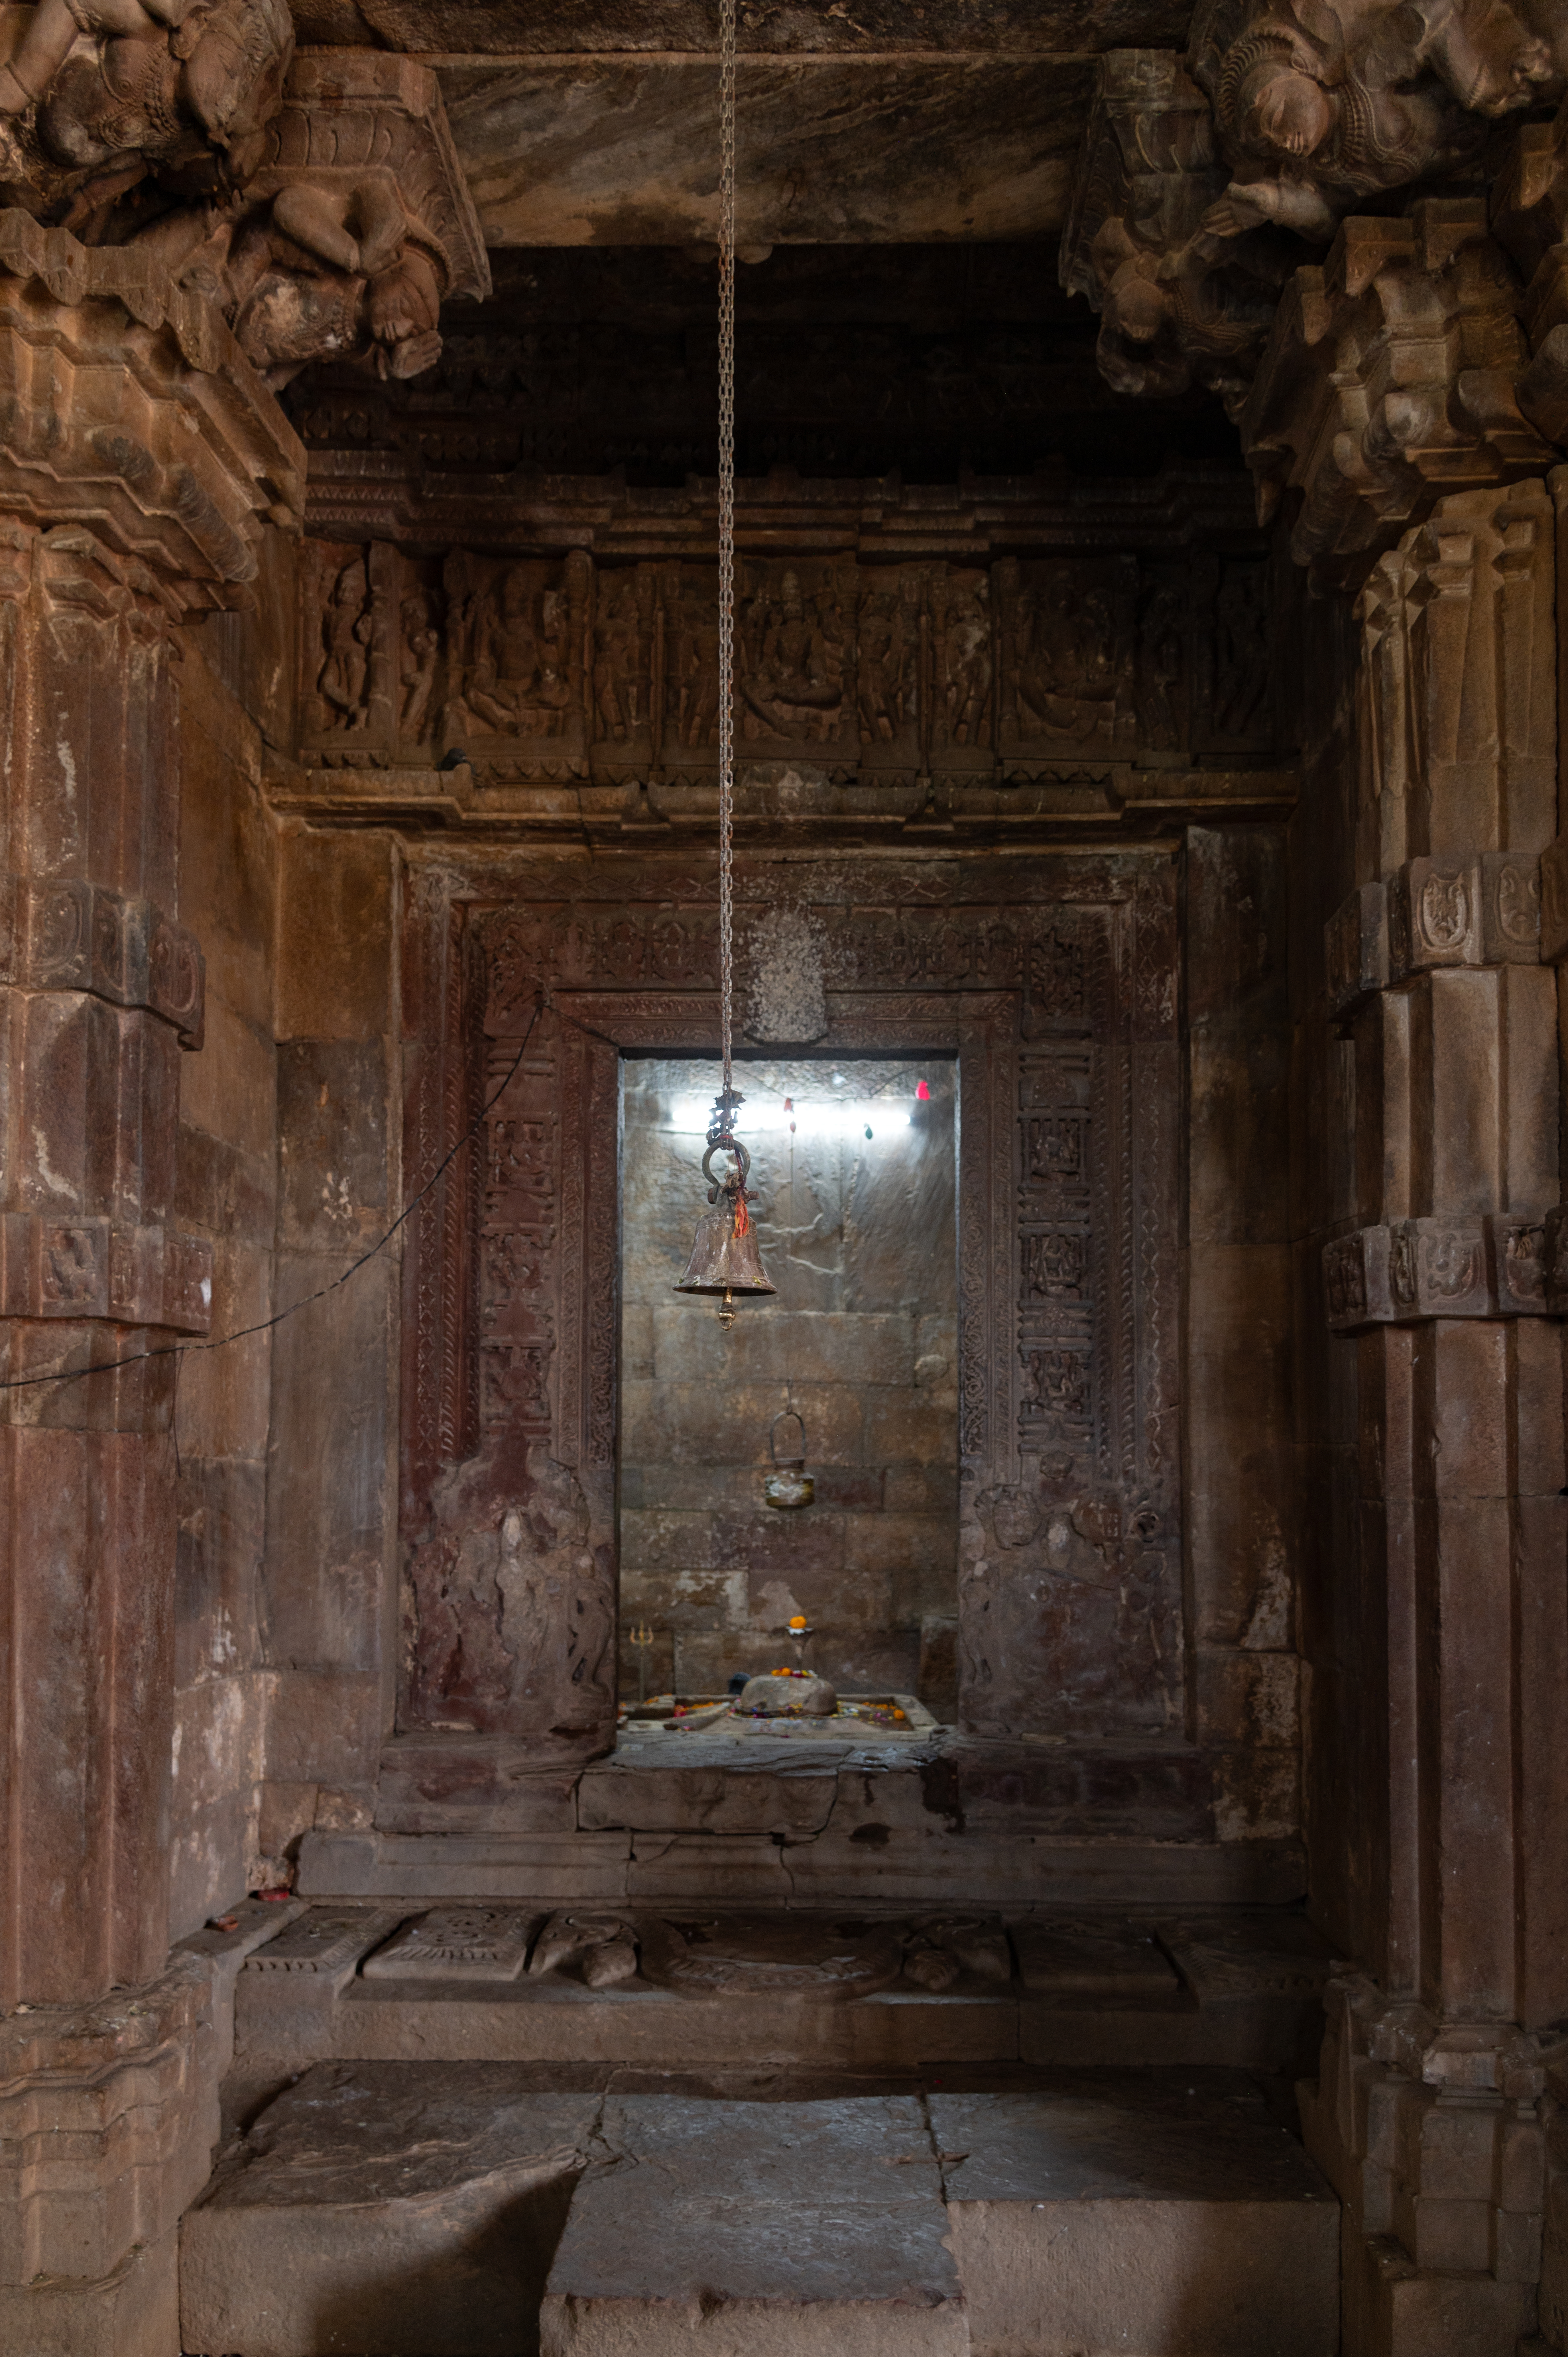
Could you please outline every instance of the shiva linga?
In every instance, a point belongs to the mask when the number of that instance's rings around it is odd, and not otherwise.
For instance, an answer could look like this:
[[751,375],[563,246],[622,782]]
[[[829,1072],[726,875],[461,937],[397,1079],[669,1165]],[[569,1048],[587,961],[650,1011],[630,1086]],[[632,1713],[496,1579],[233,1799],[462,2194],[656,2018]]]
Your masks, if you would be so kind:
[[[729,1085],[727,1073],[711,1115],[702,1168],[712,1210],[700,1218],[688,1268],[673,1290],[719,1298],[718,1320],[726,1329],[734,1324],[736,1297],[765,1297],[777,1293],[762,1267],[754,1221],[750,1212],[746,1189],[750,1157],[733,1134],[734,1114],[745,1098]],[[713,1174],[714,1157],[723,1151],[732,1157],[733,1168],[722,1181]]]

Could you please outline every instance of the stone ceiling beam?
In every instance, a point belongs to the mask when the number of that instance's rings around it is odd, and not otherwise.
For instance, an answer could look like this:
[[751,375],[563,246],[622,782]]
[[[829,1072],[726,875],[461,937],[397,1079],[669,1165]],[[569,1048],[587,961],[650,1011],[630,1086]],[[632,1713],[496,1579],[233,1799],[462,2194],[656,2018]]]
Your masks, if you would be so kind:
[[[743,247],[789,242],[894,242],[1053,237],[1067,217],[1072,167],[1093,90],[1091,55],[925,58],[750,59],[738,73],[739,231]],[[452,133],[489,245],[678,244],[714,241],[717,231],[717,75],[711,58],[665,55],[639,59],[591,57],[436,61]]]
[[[1184,45],[1191,10],[1183,0],[741,0],[737,42],[742,55],[867,57],[895,53],[1034,54],[1094,52],[1123,45]],[[667,51],[715,55],[718,45],[717,0],[293,0],[292,11],[301,43],[381,45],[424,57],[467,52],[492,58],[563,54],[607,56]]]

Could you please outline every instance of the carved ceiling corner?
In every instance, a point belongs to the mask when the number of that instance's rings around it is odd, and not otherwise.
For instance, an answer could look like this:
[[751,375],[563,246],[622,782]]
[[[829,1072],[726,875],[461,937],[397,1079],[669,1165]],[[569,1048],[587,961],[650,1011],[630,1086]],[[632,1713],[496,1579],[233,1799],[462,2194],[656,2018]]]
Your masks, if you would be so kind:
[[0,325],[11,388],[0,455],[0,508],[40,524],[89,522],[119,558],[146,564],[183,607],[234,603],[258,568],[254,543],[263,517],[296,530],[304,513],[304,451],[273,396],[311,361],[330,355],[383,377],[417,375],[439,359],[441,303],[489,291],[489,264],[433,72],[401,56],[352,50],[299,50],[285,0],[46,0],[0,17]]
[[1568,431],[1567,109],[1543,119],[1564,92],[1568,35],[1548,12],[1471,0],[1441,11],[1380,9],[1352,0],[1312,10],[1288,0],[1204,0],[1187,51],[1113,51],[1101,59],[1060,256],[1060,280],[1099,310],[1101,371],[1117,391],[1162,396],[1207,384],[1237,421],[1265,520],[1287,487],[1300,493],[1292,552],[1326,586],[1352,582],[1446,492],[1504,484],[1552,465]]

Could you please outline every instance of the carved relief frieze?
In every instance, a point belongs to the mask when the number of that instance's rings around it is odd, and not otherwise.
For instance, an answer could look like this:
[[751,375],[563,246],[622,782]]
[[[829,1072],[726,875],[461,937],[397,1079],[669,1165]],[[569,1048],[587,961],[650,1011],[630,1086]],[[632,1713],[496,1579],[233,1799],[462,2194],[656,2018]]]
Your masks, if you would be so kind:
[[204,1037],[205,963],[195,936],[163,915],[153,903],[76,878],[41,882],[17,878],[15,882],[0,953],[0,979],[30,989],[81,989],[121,1007],[145,1007],[173,1025],[183,1047],[199,1050]]
[[[1125,866],[1011,876],[1007,901],[900,889],[887,906],[860,899],[873,862],[804,910],[822,948],[827,1040],[837,1052],[916,1046],[958,1053],[961,1072],[959,1451],[966,1480],[962,1625],[970,1723],[987,1730],[1165,1727],[1181,1676],[1174,1299],[1176,944],[1165,862],[1156,883]],[[404,1506],[408,1670],[403,1724],[506,1732],[550,1759],[607,1740],[614,1596],[618,1047],[704,1053],[715,1036],[715,915],[705,874],[628,870],[646,895],[459,903],[435,879],[414,896],[409,973],[446,1027],[437,1056],[424,1043],[409,1098],[411,1169],[427,1170],[471,1107],[493,1096],[457,1224],[422,1216],[409,1258],[411,1296],[429,1305],[432,1332],[411,1342],[438,1396],[405,1390],[414,1473]],[[777,877],[764,870],[742,885],[737,930],[744,989],[752,929],[772,909]]]
[[159,1224],[133,1226],[103,1217],[61,1221],[41,1213],[0,1213],[0,1315],[8,1318],[93,1320],[198,1335],[209,1331],[212,1297],[213,1247],[209,1240],[177,1232]]
[[[1096,557],[1003,558],[992,565],[858,564],[853,557],[742,558],[737,576],[736,731],[741,762],[808,765],[837,783],[906,782],[938,773],[953,782],[1019,784],[1057,775],[1064,763],[1177,765],[1216,753],[1253,758],[1270,748],[1268,584],[1261,560],[1236,555],[1148,560],[1129,553]],[[582,780],[708,785],[717,774],[719,710],[717,569],[693,562],[596,565],[581,548],[559,556],[451,554],[437,561],[377,541],[315,540],[307,545],[301,667],[302,756],[325,769],[467,764],[482,786]]]

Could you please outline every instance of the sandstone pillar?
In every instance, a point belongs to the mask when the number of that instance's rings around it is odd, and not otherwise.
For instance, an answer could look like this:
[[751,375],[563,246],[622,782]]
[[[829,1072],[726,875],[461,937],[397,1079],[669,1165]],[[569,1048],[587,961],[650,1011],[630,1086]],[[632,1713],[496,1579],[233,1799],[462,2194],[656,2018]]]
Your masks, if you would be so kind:
[[176,2345],[173,2225],[209,2169],[222,2043],[210,2018],[211,1968],[188,1954],[167,1966],[176,1474],[171,1424],[178,1340],[209,1329],[212,1249],[175,1225],[179,1057],[201,1046],[204,977],[199,944],[178,922],[179,626],[209,608],[242,602],[256,568],[256,518],[297,514],[304,454],[220,317],[139,255],[85,250],[14,211],[0,220],[0,1643],[6,1704],[0,1731],[0,2343],[93,2357],[166,2357]]
[[1355,2352],[1461,2347],[1507,2357],[1533,2321],[1540,2232],[1543,2058],[1535,2034],[1568,2010],[1560,1843],[1548,1711],[1564,1666],[1563,1353],[1549,1245],[1557,1230],[1559,1072],[1555,977],[1541,957],[1540,866],[1557,824],[1553,513],[1542,482],[1449,497],[1375,565],[1361,597],[1356,888],[1327,929],[1327,997],[1352,1046],[1354,1217],[1323,1251],[1327,1322],[1357,1361],[1333,1381],[1358,1406],[1356,1544],[1366,1640],[1367,1721],[1384,1729],[1361,1822],[1371,1852],[1359,1862],[1361,1974],[1333,1986],[1323,2081],[1307,2105],[1308,2137],[1347,2202],[1347,2343]]
[[211,1252],[172,1228],[179,1053],[201,1045],[202,966],[199,944],[177,925],[177,622],[234,596],[257,565],[248,522],[256,510],[297,497],[298,446],[214,313],[129,255],[85,250],[14,213],[0,218],[0,335],[11,398],[0,453],[0,607],[5,939],[0,1012],[5,1169],[0,1266],[5,1392],[0,1394],[4,1625],[9,1694],[0,2002],[81,2001],[153,1974],[166,1953],[166,1810],[170,1743],[174,1338],[208,1330]]

